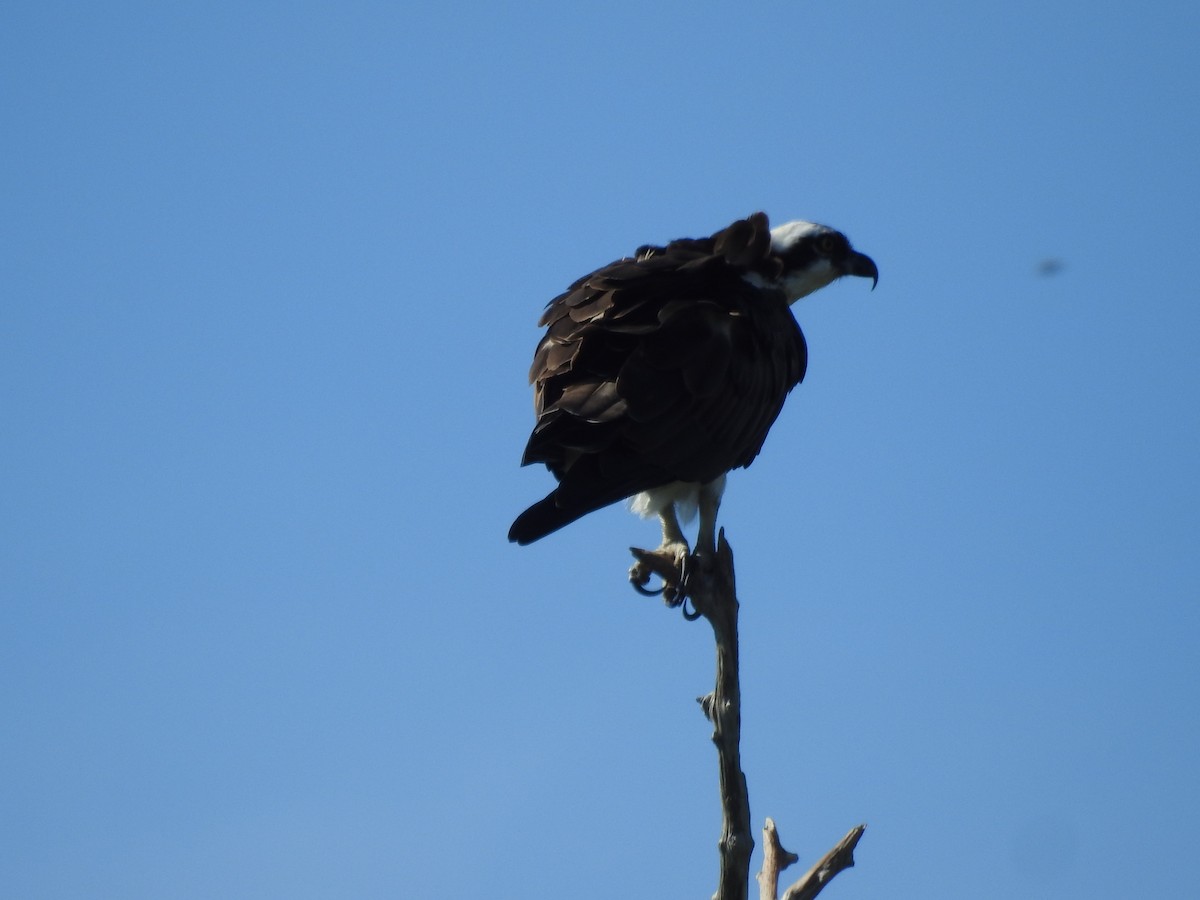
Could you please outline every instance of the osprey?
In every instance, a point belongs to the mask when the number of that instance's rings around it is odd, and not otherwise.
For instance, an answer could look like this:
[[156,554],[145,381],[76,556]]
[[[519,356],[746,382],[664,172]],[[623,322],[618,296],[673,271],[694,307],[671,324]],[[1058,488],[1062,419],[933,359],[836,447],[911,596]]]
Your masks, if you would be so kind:
[[[546,328],[530,369],[537,419],[521,465],[544,463],[559,482],[555,489],[516,518],[508,540],[527,545],[595,510],[631,497],[635,513],[661,518],[663,542],[657,553],[681,570],[689,551],[680,524],[699,511],[696,552],[715,550],[716,515],[728,471],[749,465],[757,456],[791,389],[803,379],[808,359],[805,340],[789,305],[846,274],[879,280],[873,259],[854,250],[844,235],[826,226],[795,220],[771,230],[766,214],[758,212],[705,238],[675,240],[664,246],[646,246],[581,278],[549,303],[538,324]],[[650,573],[630,576],[644,584]]]

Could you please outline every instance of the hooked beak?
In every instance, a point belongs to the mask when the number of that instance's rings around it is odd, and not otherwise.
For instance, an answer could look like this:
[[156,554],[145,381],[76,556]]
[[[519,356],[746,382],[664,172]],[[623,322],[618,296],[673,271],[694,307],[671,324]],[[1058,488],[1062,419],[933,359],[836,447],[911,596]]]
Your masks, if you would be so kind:
[[877,284],[879,275],[876,264],[869,256],[852,250],[848,255],[844,264],[846,274],[862,277],[872,277],[872,291]]

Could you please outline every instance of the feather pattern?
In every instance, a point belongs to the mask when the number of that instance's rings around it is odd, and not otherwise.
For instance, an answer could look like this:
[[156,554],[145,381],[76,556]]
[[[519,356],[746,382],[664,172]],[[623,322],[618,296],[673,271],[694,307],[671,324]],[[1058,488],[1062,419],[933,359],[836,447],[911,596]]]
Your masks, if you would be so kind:
[[674,481],[709,483],[731,469],[748,466],[758,454],[790,390],[804,378],[807,361],[805,340],[777,283],[784,264],[774,247],[766,214],[757,213],[706,238],[676,240],[664,246],[649,245],[582,278],[548,304],[539,324],[547,329],[536,350],[529,376],[534,389],[537,420],[521,464],[544,463],[559,481],[554,491],[519,517],[510,529],[509,540],[528,544],[593,510]]

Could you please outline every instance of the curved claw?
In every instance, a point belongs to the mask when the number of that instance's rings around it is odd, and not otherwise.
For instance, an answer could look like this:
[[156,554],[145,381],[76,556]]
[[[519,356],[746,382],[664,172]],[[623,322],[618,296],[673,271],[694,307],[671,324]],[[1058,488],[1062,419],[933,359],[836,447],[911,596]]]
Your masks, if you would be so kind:
[[688,602],[689,598],[685,595],[681,604],[682,609],[681,610],[683,617],[690,622],[695,621],[701,617],[702,613],[697,610],[696,611],[693,605],[691,613],[688,609]]
[[[675,608],[684,603],[690,572],[690,558],[685,546],[682,552],[674,551],[666,545],[654,551],[646,551],[635,548],[630,548],[637,562],[629,571],[629,581],[636,591],[643,596],[661,596],[668,607]],[[652,589],[646,586],[653,576],[659,576],[660,586]]]
[[644,596],[651,597],[661,596],[668,587],[665,583],[656,589],[645,587],[644,583],[636,580],[632,576],[629,581],[636,591]]
[[691,554],[683,555],[679,563],[678,576],[678,581],[663,585],[670,589],[665,592],[665,601],[670,608],[684,607],[683,613],[685,618],[692,622],[699,614],[692,615],[688,613],[685,605],[688,598],[687,590],[691,572]]

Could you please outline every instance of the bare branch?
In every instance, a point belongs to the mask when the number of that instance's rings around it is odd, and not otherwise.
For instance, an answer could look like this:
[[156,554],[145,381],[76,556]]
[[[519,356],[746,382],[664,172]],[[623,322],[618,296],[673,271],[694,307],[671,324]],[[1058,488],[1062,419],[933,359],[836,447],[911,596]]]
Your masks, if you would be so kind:
[[798,855],[784,849],[780,841],[774,820],[768,817],[763,829],[764,858],[761,870],[757,877],[760,889],[760,900],[777,900],[779,874],[785,869],[799,860]]
[[843,839],[784,893],[783,900],[811,900],[841,871],[854,865],[853,852],[865,829],[866,825],[858,825],[849,831]]
[[[720,869],[718,888],[712,900],[747,900],[750,860],[754,849],[747,786],[740,760],[741,727],[738,640],[738,612],[732,551],[721,529],[715,553],[695,553],[684,566],[653,552],[630,548],[638,563],[631,572],[631,581],[643,594],[651,573],[663,579],[665,600],[674,607],[683,602],[685,596],[691,600],[696,614],[684,614],[689,619],[704,617],[713,628],[716,647],[716,684],[713,692],[697,699],[705,715],[714,725],[712,739],[718,753],[722,830],[719,841]],[[866,827],[861,825],[851,830],[843,839],[784,894],[783,900],[812,900],[837,873],[854,865],[853,852]],[[799,860],[797,855],[782,848],[773,820],[767,818],[764,830],[764,863],[758,877],[761,900],[777,900],[779,873]]]
[[719,886],[713,900],[747,900],[750,860],[754,846],[751,830],[747,784],[740,762],[740,693],[737,626],[738,604],[736,597],[732,552],[722,530],[718,539],[715,557],[703,554],[693,557],[694,570],[689,575],[688,592],[697,613],[707,619],[713,628],[716,645],[716,682],[714,692],[698,701],[714,726],[712,739],[717,749],[723,824],[719,842],[720,862]]

